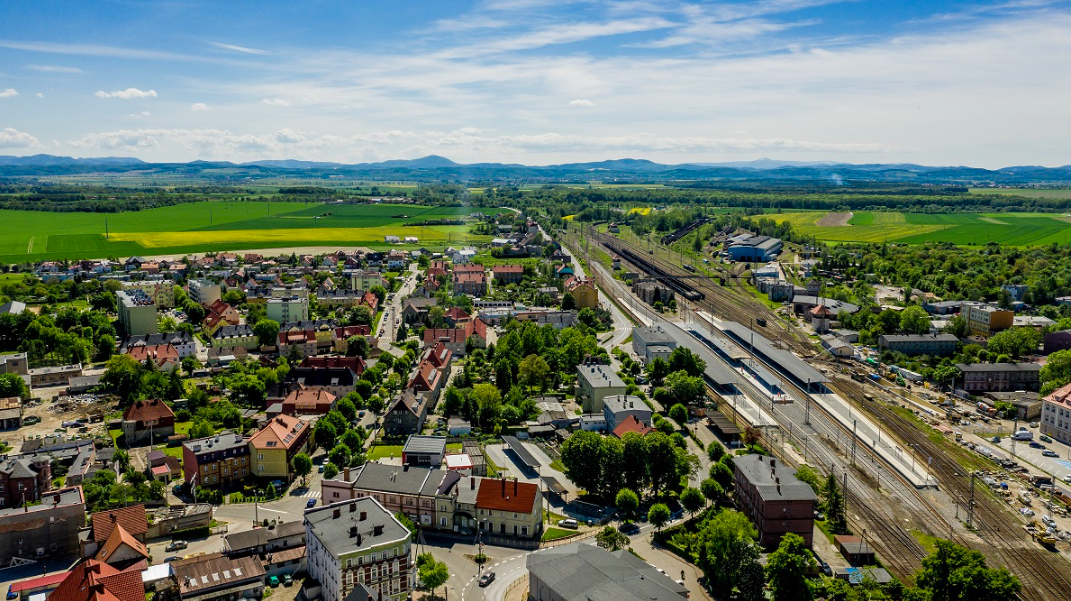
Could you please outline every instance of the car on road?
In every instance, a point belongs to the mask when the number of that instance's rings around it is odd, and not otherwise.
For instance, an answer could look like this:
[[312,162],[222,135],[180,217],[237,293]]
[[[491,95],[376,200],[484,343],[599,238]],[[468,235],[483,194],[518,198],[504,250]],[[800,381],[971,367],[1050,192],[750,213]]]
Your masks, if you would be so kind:
[[172,552],[185,549],[188,547],[188,543],[184,541],[174,541],[165,546],[165,552]]
[[318,473],[324,473],[325,466],[322,464],[318,466]]
[[362,410],[358,412],[358,418],[362,418],[366,415],[366,411]]
[[829,577],[833,577],[833,572],[829,564],[823,560],[819,560],[819,566],[823,574]]
[[1042,442],[1051,443],[1053,442],[1051,438],[1047,436],[1043,435],[1042,434],[1039,438]]
[[170,556],[164,559],[164,563],[169,563],[182,560],[183,558],[179,556]]
[[1056,457],[1060,456],[1056,452],[1049,449],[1045,449],[1042,453],[1043,456],[1048,457]]
[[636,534],[640,532],[640,527],[634,523],[631,522],[620,525],[618,529],[621,533],[628,535]]
[[313,498],[309,498],[306,504],[306,508],[311,508],[315,506],[317,501],[317,499]]
[[1068,474],[1064,476],[1063,479],[1065,482],[1071,483],[1071,474]]
[[272,575],[268,579],[268,585],[273,587],[277,587],[281,584],[277,576]]
[[494,581],[496,576],[495,572],[487,572],[480,577],[478,583],[480,587],[486,587]]

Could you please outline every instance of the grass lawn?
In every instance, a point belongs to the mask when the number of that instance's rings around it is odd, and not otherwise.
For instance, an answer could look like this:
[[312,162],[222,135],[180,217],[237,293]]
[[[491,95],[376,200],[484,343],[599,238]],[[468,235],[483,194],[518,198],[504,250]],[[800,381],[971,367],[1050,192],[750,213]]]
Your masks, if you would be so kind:
[[566,472],[565,466],[561,464],[559,460],[553,460],[550,465],[551,469],[557,470],[562,473]]
[[574,530],[564,529],[553,527],[548,527],[544,533],[541,540],[546,541],[551,541],[569,537],[578,533]]
[[117,440],[122,434],[122,429],[114,429],[108,431],[109,435],[113,441],[113,446],[119,449],[119,445]]
[[182,455],[183,447],[181,446],[169,447],[165,447],[161,448],[165,455],[177,458],[181,464],[182,459]]
[[[400,457],[403,449],[403,445],[374,445],[368,449],[367,457],[368,461],[392,457]],[[446,448],[447,452],[460,452],[462,449],[462,443],[449,443]]]

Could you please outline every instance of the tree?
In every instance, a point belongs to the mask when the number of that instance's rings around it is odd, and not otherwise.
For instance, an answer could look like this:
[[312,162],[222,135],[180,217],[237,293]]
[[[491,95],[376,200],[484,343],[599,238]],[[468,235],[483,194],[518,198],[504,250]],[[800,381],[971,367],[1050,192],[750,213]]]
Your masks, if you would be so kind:
[[1041,391],[1043,396],[1071,382],[1071,350],[1061,350],[1050,354],[1046,364],[1040,371],[1039,377],[1043,385]]
[[672,393],[675,400],[679,403],[688,405],[700,403],[705,401],[705,386],[702,378],[690,376],[683,370],[679,370],[668,375],[665,379],[665,383]]
[[346,341],[346,356],[354,356],[363,358],[367,358],[369,350],[369,345],[367,339],[363,336],[359,335],[355,335],[349,337]]
[[616,507],[622,514],[626,521],[631,519],[639,506],[639,498],[635,491],[625,488],[621,488],[616,495],[615,503]]
[[233,402],[240,405],[255,407],[262,407],[267,395],[267,389],[263,380],[251,374],[242,374],[232,379],[230,383],[230,397]]
[[660,385],[671,372],[670,366],[665,360],[660,357],[657,357],[648,364],[647,369],[648,376],[653,384]]
[[363,449],[364,439],[361,433],[365,431],[362,427],[362,429],[347,428],[339,438],[339,442],[347,447],[355,454],[359,454],[360,450]]
[[711,478],[707,478],[702,481],[700,487],[703,497],[712,503],[714,503],[724,496],[724,490],[718,482]]
[[672,419],[682,426],[688,422],[688,413],[687,409],[684,405],[677,403],[670,408],[669,413],[670,418]]
[[299,453],[292,458],[292,465],[294,470],[294,474],[302,478],[302,485],[305,485],[308,474],[311,473],[312,465],[311,458],[305,453]]
[[709,474],[711,479],[712,479],[724,490],[729,489],[732,484],[734,477],[732,469],[723,461],[719,461],[711,466]]
[[189,439],[196,439],[205,438],[213,435],[215,431],[212,425],[207,421],[203,419],[199,419],[191,425],[188,433]]
[[440,413],[445,416],[456,415],[460,414],[462,410],[465,401],[464,396],[460,390],[452,384],[444,390],[442,405],[440,409]]
[[773,597],[779,601],[809,601],[814,597],[806,575],[813,568],[814,560],[803,538],[793,533],[785,533],[778,547],[768,558],[766,571]]
[[351,449],[342,443],[338,443],[328,454],[328,457],[331,463],[341,467],[349,466],[352,453]]
[[563,295],[561,306],[562,310],[576,310],[576,304],[575,297],[571,293],[567,292]]
[[113,391],[121,400],[124,405],[128,404],[137,398],[141,385],[143,366],[131,356],[125,354],[113,356],[106,364],[106,368],[101,378],[101,383],[104,387]]
[[1042,333],[1034,328],[1025,327],[1008,329],[993,335],[989,340],[986,348],[990,353],[1005,354],[1015,358],[1036,352],[1043,339]]
[[708,445],[706,450],[710,461],[713,462],[718,462],[725,453],[725,448],[719,443],[715,441]]
[[498,388],[490,384],[482,383],[474,386],[471,395],[476,404],[477,412],[477,420],[482,428],[489,428],[498,417],[501,406],[501,394]]
[[560,461],[565,468],[567,477],[580,488],[593,493],[598,490],[601,476],[601,467],[592,459],[598,457],[601,444],[601,438],[597,433],[589,431],[580,431],[575,433],[562,444],[560,456]]
[[262,346],[276,346],[278,343],[278,336],[280,328],[280,324],[274,320],[268,319],[262,319],[257,322],[253,329],[254,334],[258,337],[259,344]]
[[704,495],[699,489],[692,487],[686,487],[680,494],[679,499],[683,508],[688,511],[693,517],[696,512],[703,508],[705,501]]
[[606,525],[596,536],[596,541],[597,545],[606,549],[611,552],[619,550],[628,546],[630,541],[628,536],[620,532],[611,525]]
[[327,462],[324,466],[323,478],[326,480],[333,479],[339,472],[339,468],[332,463]]
[[316,444],[322,448],[327,449],[334,447],[337,437],[337,431],[333,424],[326,420],[322,419],[317,421],[313,429],[313,437]]
[[900,312],[899,328],[905,333],[910,334],[924,334],[930,331],[930,321],[929,316],[923,308],[916,305],[913,305]]
[[1015,598],[1021,589],[1021,582],[1005,568],[989,568],[983,555],[977,551],[966,548],[946,540],[935,541],[935,549],[931,554],[922,560],[922,568],[916,577],[916,584],[923,589],[929,591],[932,601],[993,601]]
[[824,493],[825,499],[824,506],[829,527],[834,534],[848,534],[848,527],[845,512],[845,507],[843,495],[838,484],[836,476],[831,472],[827,478]]
[[758,551],[753,543],[758,534],[749,519],[739,511],[731,510],[722,510],[703,521],[699,528],[696,545],[697,565],[703,569],[712,590],[730,591],[737,585],[741,568],[751,557],[758,558]]
[[668,361],[671,372],[685,371],[688,376],[697,377],[702,377],[705,371],[706,363],[703,359],[686,347],[677,347],[671,353]]
[[24,381],[18,374],[10,373],[0,374],[0,398],[18,397],[23,398],[29,395],[29,390]]
[[538,355],[533,354],[526,357],[519,365],[519,380],[522,385],[531,388],[537,388],[541,391],[545,389],[547,378],[550,372],[550,369],[545,359]]
[[424,553],[420,557],[428,556],[422,561],[418,560],[418,571],[419,577],[423,584],[432,591],[445,584],[449,578],[449,569],[445,562],[435,560],[430,553]]
[[351,422],[357,418],[358,411],[356,406],[348,395],[336,403],[336,410],[340,412],[347,422]]
[[679,481],[681,473],[675,446],[671,438],[660,432],[653,432],[647,435],[648,465],[652,491],[656,496],[671,486],[675,486]]
[[663,503],[657,503],[652,505],[648,513],[648,521],[654,525],[659,532],[663,526],[671,519],[671,513],[667,505]]
[[371,309],[365,305],[359,305],[350,311],[347,318],[347,325],[371,325],[373,320],[373,315]]
[[624,485],[635,491],[642,491],[647,488],[649,480],[648,469],[648,456],[646,439],[635,432],[627,432],[621,440],[623,445],[622,456]]

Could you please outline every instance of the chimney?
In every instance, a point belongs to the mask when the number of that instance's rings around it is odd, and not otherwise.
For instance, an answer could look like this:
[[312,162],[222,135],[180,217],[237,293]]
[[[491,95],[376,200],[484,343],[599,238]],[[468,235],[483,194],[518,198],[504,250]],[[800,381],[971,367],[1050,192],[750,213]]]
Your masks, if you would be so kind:
[[109,514],[110,519],[114,524],[117,520],[117,516],[113,513],[110,513],[112,514]]
[[352,513],[356,512],[356,502],[351,502],[349,505],[349,512]]
[[359,515],[359,521],[365,521],[367,518],[367,512],[362,511]]
[[506,492],[506,481],[504,477],[501,480],[501,488],[502,496],[505,496]]
[[383,528],[385,528],[381,525],[375,525],[373,528],[373,535],[375,536],[379,536],[383,534]]
[[475,478],[471,478],[470,476],[470,490],[475,490]]
[[518,483],[516,478],[514,478],[514,496],[517,496],[518,494]]
[[770,460],[770,464],[772,468],[774,468],[776,467],[775,460],[776,459],[772,458]]
[[356,538],[358,533],[358,530],[356,526],[351,526],[350,529],[349,534],[350,538]]
[[340,517],[341,513],[341,509],[336,507],[333,511],[332,519],[337,519]]

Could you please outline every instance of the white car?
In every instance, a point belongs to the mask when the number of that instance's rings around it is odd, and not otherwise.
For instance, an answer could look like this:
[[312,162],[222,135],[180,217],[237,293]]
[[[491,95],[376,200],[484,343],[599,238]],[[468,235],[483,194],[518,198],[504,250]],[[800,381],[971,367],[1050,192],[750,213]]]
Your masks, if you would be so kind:
[[1024,507],[1020,509],[1020,513],[1025,516],[1030,517],[1034,517],[1035,513],[1032,509]]

